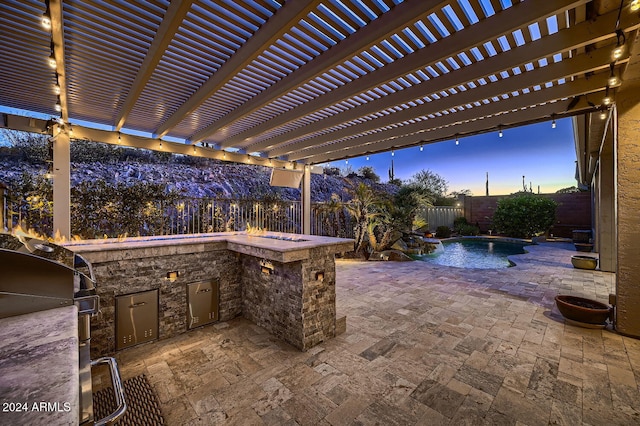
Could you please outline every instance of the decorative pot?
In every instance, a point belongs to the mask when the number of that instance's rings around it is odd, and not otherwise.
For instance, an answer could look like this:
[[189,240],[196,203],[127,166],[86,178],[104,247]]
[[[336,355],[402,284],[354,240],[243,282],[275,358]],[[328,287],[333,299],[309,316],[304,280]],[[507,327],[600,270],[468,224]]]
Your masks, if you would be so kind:
[[593,300],[575,296],[565,295],[559,295],[555,297],[556,304],[559,310],[564,317],[570,320],[588,324],[594,324],[601,325],[605,324],[610,315],[611,309],[609,305]]
[[571,258],[571,262],[574,268],[583,269],[593,270],[597,267],[598,259],[590,256],[582,255],[573,255]]
[[593,244],[591,243],[574,243],[574,245],[577,251],[584,252],[592,252],[593,246]]

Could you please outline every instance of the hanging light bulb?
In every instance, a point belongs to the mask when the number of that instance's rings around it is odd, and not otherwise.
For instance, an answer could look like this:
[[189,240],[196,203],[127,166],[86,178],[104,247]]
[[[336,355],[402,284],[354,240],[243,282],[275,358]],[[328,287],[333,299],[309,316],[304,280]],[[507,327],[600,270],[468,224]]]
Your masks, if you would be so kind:
[[555,129],[556,127],[556,121],[554,117],[551,124],[552,129]]
[[392,157],[395,156],[395,153],[393,149],[391,152],[391,155]]
[[69,125],[69,136],[72,137],[73,135],[73,130],[71,125]]
[[53,87],[54,94],[59,95],[60,95],[61,91],[60,85],[56,83]]
[[501,129],[500,128],[498,136],[501,138],[503,137],[503,133]]
[[459,139],[456,135],[455,144],[455,145],[459,145]]
[[346,159],[345,162],[345,164],[348,164],[348,159]]
[[368,162],[370,157],[368,155],[367,154],[366,159]]
[[57,67],[57,63],[55,57],[53,53],[52,52],[48,59],[48,65],[53,69],[55,69]]
[[163,147],[162,142],[162,140],[159,140],[159,147],[162,148]]
[[121,133],[119,131],[118,134],[118,143],[121,143],[122,141],[121,137]]
[[61,112],[62,109],[60,99],[58,95],[58,98],[54,107],[55,111],[60,112]]
[[600,114],[600,118],[601,120],[605,120],[607,117],[607,112],[606,110],[602,110]]
[[52,25],[51,21],[50,10],[49,1],[46,1],[46,9],[42,16],[41,23],[44,29],[49,30],[51,30]]
[[420,151],[422,152],[424,148],[423,145],[420,145]]
[[616,46],[612,51],[611,55],[614,62],[615,61],[621,58],[624,53],[625,49],[625,45],[626,37],[623,31],[619,29],[616,32],[617,41]]
[[602,103],[603,105],[608,106],[612,104],[613,100],[609,93],[609,88],[607,85],[605,93],[605,97],[603,98]]
[[194,144],[193,148],[193,152],[195,155],[196,151],[196,147]]

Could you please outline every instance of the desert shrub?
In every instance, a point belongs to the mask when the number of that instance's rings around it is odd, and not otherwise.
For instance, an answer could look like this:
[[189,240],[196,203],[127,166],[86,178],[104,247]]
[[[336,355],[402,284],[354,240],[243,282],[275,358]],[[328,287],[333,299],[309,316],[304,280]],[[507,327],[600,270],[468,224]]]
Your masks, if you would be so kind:
[[535,194],[527,193],[521,193],[514,196],[500,200],[497,206],[492,220],[494,228],[510,237],[521,238],[528,238],[545,233],[555,223],[555,214],[557,203],[550,199]]
[[458,233],[460,233],[461,228],[466,225],[468,225],[468,223],[467,219],[463,216],[454,219],[453,226],[454,231]]
[[449,238],[451,235],[451,231],[449,227],[444,225],[442,226],[438,226],[436,230],[436,237],[441,238]]
[[475,236],[479,234],[479,229],[477,226],[469,224],[461,224],[463,225],[459,225],[456,229],[456,231],[459,235],[466,236]]

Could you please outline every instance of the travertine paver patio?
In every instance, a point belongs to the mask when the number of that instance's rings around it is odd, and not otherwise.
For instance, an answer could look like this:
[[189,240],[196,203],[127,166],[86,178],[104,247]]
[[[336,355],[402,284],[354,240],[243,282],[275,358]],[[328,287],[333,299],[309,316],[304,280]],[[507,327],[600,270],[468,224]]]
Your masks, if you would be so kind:
[[119,352],[117,356],[124,378],[146,372],[161,401],[163,413],[169,425],[215,424],[330,425],[360,424],[405,425],[477,424],[534,425],[559,424],[623,425],[640,424],[640,340],[624,337],[607,330],[594,330],[565,325],[554,304],[553,297],[559,293],[581,295],[606,302],[614,282],[613,274],[571,268],[572,247],[554,242],[531,247],[530,253],[512,258],[519,266],[500,270],[479,270],[438,267],[421,262],[402,263],[337,261],[337,302],[339,314],[347,315],[347,332],[304,353],[279,341],[260,328],[241,318],[190,332],[176,338]]

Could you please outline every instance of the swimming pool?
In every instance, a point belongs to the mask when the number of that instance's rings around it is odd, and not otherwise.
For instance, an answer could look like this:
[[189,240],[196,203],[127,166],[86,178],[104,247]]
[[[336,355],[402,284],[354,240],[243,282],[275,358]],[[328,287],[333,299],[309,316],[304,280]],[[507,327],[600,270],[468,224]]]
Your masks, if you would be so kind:
[[526,253],[524,248],[525,244],[521,243],[475,239],[465,239],[461,240],[443,241],[442,246],[432,254],[413,256],[417,260],[445,266],[451,266],[465,268],[475,268],[484,269],[505,268],[513,265],[507,260],[507,256]]

